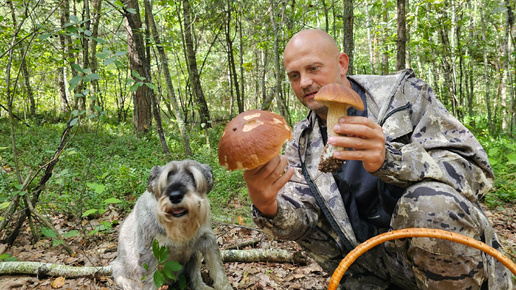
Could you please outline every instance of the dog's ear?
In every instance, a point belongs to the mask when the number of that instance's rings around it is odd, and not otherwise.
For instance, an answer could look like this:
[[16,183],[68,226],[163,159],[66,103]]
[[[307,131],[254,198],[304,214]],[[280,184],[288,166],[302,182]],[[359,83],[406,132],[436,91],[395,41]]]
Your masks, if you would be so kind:
[[151,170],[150,172],[148,181],[147,186],[147,190],[148,192],[156,194],[156,190],[158,185],[158,181],[162,171],[162,168],[159,166],[154,166]]
[[208,194],[211,190],[213,186],[213,175],[212,168],[207,164],[200,164],[200,169],[206,180],[206,187],[207,185],[206,193]]

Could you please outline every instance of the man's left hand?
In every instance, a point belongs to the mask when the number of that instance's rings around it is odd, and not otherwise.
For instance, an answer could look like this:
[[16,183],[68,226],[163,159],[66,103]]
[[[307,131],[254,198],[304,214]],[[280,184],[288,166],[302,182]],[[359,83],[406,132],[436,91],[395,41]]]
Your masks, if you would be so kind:
[[380,125],[365,117],[355,116],[347,116],[339,119],[339,124],[335,125],[333,129],[336,133],[344,136],[332,137],[328,138],[328,143],[334,146],[339,146],[347,148],[353,148],[353,150],[338,151],[334,153],[334,158],[345,160],[361,160],[365,169],[369,172],[375,172],[383,165],[385,158],[385,135]]

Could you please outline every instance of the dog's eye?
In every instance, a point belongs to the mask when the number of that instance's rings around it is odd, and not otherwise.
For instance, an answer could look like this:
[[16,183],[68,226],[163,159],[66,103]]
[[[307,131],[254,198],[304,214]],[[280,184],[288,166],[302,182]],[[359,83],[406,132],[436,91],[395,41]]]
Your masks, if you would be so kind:
[[176,174],[177,173],[175,169],[171,170],[170,170],[167,175],[167,179],[168,179],[172,178],[170,177]]
[[196,182],[194,175],[191,171],[187,170],[186,172],[188,176],[192,179],[193,183],[191,184],[194,184],[195,186]]

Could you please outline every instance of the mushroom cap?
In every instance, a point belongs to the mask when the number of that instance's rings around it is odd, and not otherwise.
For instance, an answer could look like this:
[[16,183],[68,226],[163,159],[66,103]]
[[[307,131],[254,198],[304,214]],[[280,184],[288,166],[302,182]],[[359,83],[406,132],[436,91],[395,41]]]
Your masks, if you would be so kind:
[[227,170],[250,169],[255,168],[269,161],[273,158],[281,153],[282,145],[292,137],[291,129],[283,117],[272,112],[254,109],[241,113],[228,123],[219,142],[218,155],[220,165],[225,167]]
[[364,110],[364,106],[363,102],[361,98],[354,90],[347,86],[343,84],[332,83],[321,87],[314,98],[317,101],[323,103],[328,107],[327,103],[338,103],[347,104],[355,108],[360,111]]

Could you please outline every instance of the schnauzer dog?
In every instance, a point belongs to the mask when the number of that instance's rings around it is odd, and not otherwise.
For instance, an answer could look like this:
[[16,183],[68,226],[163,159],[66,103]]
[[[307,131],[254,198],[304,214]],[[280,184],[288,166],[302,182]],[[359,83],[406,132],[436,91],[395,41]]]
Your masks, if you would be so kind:
[[[191,289],[214,289],[204,284],[200,270],[202,256],[207,266],[215,289],[232,289],[227,279],[216,239],[209,222],[210,205],[207,195],[213,185],[213,178],[211,166],[190,160],[173,161],[163,166],[154,166],[151,170],[147,186],[147,190],[138,200],[133,210],[122,224],[119,235],[117,257],[111,264],[114,279],[118,285],[124,289],[156,289],[153,279],[153,275],[157,268],[158,264],[152,250],[152,243],[155,238],[161,246],[167,246],[170,250],[169,260],[178,261],[183,267],[180,273],[176,273],[177,277],[184,273],[190,284]],[[144,262],[148,270],[144,270]]]

